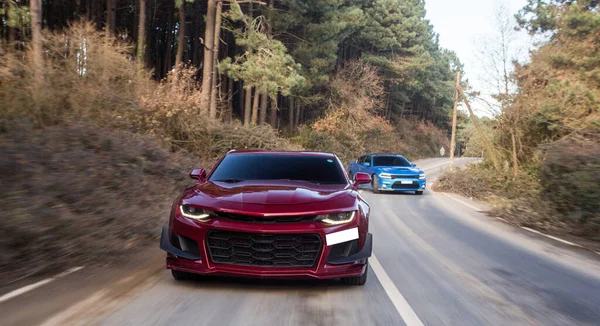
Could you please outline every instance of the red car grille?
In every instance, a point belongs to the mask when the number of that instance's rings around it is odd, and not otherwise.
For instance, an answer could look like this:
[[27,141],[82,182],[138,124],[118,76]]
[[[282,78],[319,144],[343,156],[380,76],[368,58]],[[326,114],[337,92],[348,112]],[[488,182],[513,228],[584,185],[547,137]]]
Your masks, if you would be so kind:
[[314,266],[321,251],[322,246],[322,242],[319,236],[315,234],[262,234],[244,233],[224,231],[210,231],[207,236],[207,243],[210,259],[215,263],[250,266],[269,267],[310,267]]
[[316,215],[294,216],[283,216],[265,217],[261,217],[246,215],[225,213],[223,212],[214,212],[218,219],[222,219],[254,223],[270,224],[287,223],[314,222]]

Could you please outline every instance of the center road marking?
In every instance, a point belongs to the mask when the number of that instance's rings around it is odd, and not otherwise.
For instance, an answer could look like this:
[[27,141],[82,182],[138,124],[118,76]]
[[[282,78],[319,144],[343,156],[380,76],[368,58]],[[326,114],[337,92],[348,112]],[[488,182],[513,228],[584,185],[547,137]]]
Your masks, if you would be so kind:
[[390,278],[381,265],[374,253],[369,259],[371,268],[372,268],[388,296],[403,320],[407,326],[422,326],[424,325],[420,319],[397,288],[394,283]]

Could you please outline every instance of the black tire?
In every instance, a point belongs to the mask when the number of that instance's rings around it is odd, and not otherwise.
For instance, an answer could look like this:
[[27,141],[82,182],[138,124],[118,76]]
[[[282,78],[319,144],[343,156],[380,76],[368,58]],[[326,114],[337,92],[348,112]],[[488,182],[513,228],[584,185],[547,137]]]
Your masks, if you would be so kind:
[[367,262],[365,271],[362,275],[358,276],[342,278],[341,280],[343,284],[350,285],[356,285],[361,286],[365,284],[367,280],[368,274],[368,262]]
[[174,270],[171,270],[173,278],[178,281],[183,281],[192,279],[192,274],[186,272]]
[[423,191],[415,191],[415,194],[418,195],[423,195]]
[[380,192],[376,185],[378,185],[377,175],[373,174],[372,179],[372,192],[374,193],[378,193]]

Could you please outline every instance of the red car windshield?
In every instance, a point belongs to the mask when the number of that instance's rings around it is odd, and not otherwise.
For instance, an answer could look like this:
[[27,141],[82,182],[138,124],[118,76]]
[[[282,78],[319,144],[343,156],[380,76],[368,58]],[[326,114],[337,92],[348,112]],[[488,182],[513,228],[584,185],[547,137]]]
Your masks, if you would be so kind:
[[257,154],[234,154],[226,156],[216,168],[210,177],[209,181],[239,182],[249,180],[292,180],[307,181],[312,183],[325,184],[346,184],[347,182],[342,169],[336,159],[332,157],[289,155],[265,154],[255,153]]
[[406,167],[410,167],[410,163],[404,158],[399,156],[374,156],[373,159],[373,166],[387,166]]

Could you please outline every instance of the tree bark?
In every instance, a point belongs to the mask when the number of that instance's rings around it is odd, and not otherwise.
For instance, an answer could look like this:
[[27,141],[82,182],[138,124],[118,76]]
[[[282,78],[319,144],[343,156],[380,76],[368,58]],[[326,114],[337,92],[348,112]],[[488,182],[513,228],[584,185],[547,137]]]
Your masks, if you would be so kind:
[[215,119],[217,116],[217,97],[216,99],[218,82],[217,81],[218,69],[217,70],[218,62],[218,57],[220,38],[221,27],[222,13],[222,0],[218,0],[216,5],[215,20],[215,27],[213,49],[213,72],[212,81],[213,79],[211,94],[209,117]]
[[258,117],[259,101],[260,95],[258,89],[259,88],[255,88],[253,101],[253,105],[251,119],[251,124],[256,126]]
[[137,57],[138,63],[145,66],[146,50],[146,0],[139,0],[139,15],[138,28]]
[[107,0],[106,29],[106,36],[109,37],[113,37],[115,36],[116,26],[116,0]]
[[173,31],[173,27],[174,23],[173,21],[174,15],[174,0],[168,0],[167,7],[168,5],[167,16],[167,37],[164,56],[164,73],[167,77],[170,70],[171,70],[172,60]]
[[175,69],[179,69],[183,59],[184,49],[186,44],[185,39],[185,28],[186,24],[185,17],[185,1],[182,2],[178,9],[179,19],[178,40],[178,44],[175,65]]
[[204,50],[202,84],[200,103],[201,110],[207,110],[210,103],[210,98],[212,82],[213,64],[213,50],[215,35],[216,0],[207,0],[207,11],[205,27]]
[[294,129],[294,106],[294,98],[290,96],[289,99],[289,119],[288,124],[289,130],[291,133]]
[[271,97],[271,104],[270,119],[270,123],[272,128],[275,129],[277,128],[277,97]]
[[228,82],[227,92],[228,92],[227,96],[228,102],[228,120],[230,123],[233,119],[233,88],[234,84],[232,78],[227,78]]
[[295,120],[294,124],[295,128],[298,128],[300,125],[300,119],[302,107],[300,107],[296,106],[295,113]]
[[513,170],[513,176],[517,178],[519,171],[519,166],[518,162],[517,151],[516,132],[515,128],[512,128],[511,131],[512,152]]
[[42,46],[42,37],[41,33],[42,25],[42,13],[41,0],[30,0],[30,10],[32,47],[32,51],[35,79],[39,81],[43,80],[43,72],[44,68]]
[[260,107],[259,122],[262,126],[262,124],[266,124],[267,110],[268,103],[267,94],[265,93],[261,93],[260,96]]
[[250,125],[251,115],[251,106],[252,88],[250,87],[245,87],[245,95],[244,106],[245,104],[244,111],[244,126],[248,126]]

